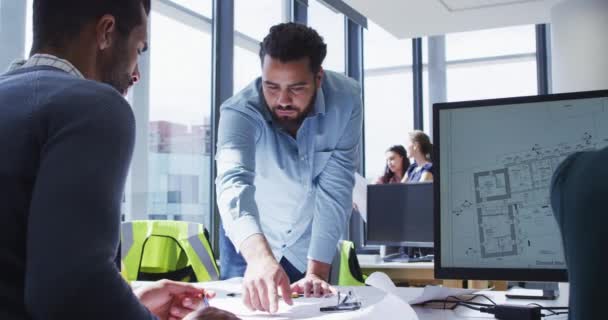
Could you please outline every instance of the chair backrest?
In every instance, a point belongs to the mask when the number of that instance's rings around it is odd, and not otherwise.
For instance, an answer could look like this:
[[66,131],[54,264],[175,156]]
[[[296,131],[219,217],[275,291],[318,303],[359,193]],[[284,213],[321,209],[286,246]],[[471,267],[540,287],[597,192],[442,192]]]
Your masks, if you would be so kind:
[[219,269],[210,246],[206,231],[202,224],[180,221],[146,220],[135,221],[123,222],[121,228],[121,266],[125,267],[120,271],[127,280],[155,280],[165,278],[173,280],[197,282],[219,280]]
[[344,286],[361,286],[365,285],[363,276],[354,248],[354,242],[343,240],[338,243],[338,251],[332,263],[330,282],[335,285]]

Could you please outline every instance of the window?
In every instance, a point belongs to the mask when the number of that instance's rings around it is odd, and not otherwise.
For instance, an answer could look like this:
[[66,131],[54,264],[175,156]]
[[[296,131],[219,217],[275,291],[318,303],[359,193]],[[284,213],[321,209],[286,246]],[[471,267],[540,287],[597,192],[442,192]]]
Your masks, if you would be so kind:
[[27,0],[27,4],[26,25],[26,34],[25,45],[24,56],[25,58],[29,57],[33,41],[33,0]]
[[488,61],[487,63],[468,65],[449,65],[447,69],[447,95],[448,101],[456,101],[497,98],[503,97],[516,96],[533,95],[537,94],[536,62],[534,58],[524,58],[522,59],[515,59]]
[[496,98],[537,94],[535,29],[532,25],[450,34],[446,36],[447,84],[447,101],[454,101]]
[[[535,29],[533,25],[493,29],[449,34],[445,36],[445,69],[439,70],[438,74],[445,73],[446,78],[445,91],[441,95],[446,96],[445,102],[486,99],[537,94],[537,82]],[[424,129],[432,129],[432,107],[429,102],[428,86],[430,82],[438,80],[433,78],[436,74],[431,74],[429,79],[428,69],[425,63],[424,84],[425,88]]]
[[368,28],[364,35],[365,42],[364,46],[365,124],[365,172],[368,180],[373,181],[383,173],[385,166],[385,152],[390,146],[398,144],[406,146],[409,132],[413,130],[413,102],[412,43],[411,39],[398,39],[368,19]]
[[535,36],[535,29],[533,25],[521,26],[467,32],[448,34],[446,36],[446,57],[447,61],[454,61],[468,59],[491,57],[501,56],[525,53],[533,53],[536,51]]
[[199,186],[200,184],[198,175],[173,175],[169,174],[168,177],[168,185],[167,200],[168,204],[197,204],[199,201]]
[[432,126],[432,105],[430,100],[429,83],[429,77],[428,64],[426,63],[424,64],[423,79],[423,128],[426,133],[432,138],[433,133]]
[[335,11],[330,7],[324,3],[318,0],[310,0],[308,10],[308,25],[316,30],[323,38],[327,46],[327,55],[323,65],[324,69],[344,73],[345,71],[345,19],[343,14]]
[[25,52],[30,50],[24,47],[25,45],[24,39],[28,36],[25,30],[29,12],[25,9],[27,4],[25,0],[15,1],[0,0],[0,74],[5,73],[12,62],[18,59],[22,59]]
[[422,82],[423,94],[423,129],[432,139],[432,132],[430,132],[432,127],[430,124],[431,117],[432,107],[429,100],[429,84],[428,80],[429,70],[429,63],[428,38],[422,38],[422,48],[423,78]]
[[286,21],[285,9],[285,0],[234,0],[235,16],[235,30],[234,71],[234,92],[236,93],[244,88],[254,80],[261,75],[261,64],[259,56],[259,44],[268,33],[271,26]]
[[[210,225],[210,176],[211,126],[210,119],[211,105],[211,39],[210,28],[201,30],[181,22],[163,12],[156,11],[154,7],[151,16],[150,53],[150,71],[148,141],[148,170],[147,219],[176,219],[192,221]],[[210,1],[196,1],[201,6],[205,2],[210,5]]]

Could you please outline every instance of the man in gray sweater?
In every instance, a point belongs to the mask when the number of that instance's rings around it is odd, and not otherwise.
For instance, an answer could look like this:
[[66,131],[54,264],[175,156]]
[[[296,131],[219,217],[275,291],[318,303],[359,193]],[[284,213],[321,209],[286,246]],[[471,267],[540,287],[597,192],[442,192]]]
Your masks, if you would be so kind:
[[[134,292],[121,277],[114,263],[119,242],[120,208],[124,184],[134,144],[134,117],[130,107],[123,97],[138,78],[137,57],[147,48],[147,16],[150,11],[150,0],[34,0],[34,40],[31,57],[0,77],[0,216],[2,227],[0,234],[0,319],[165,319],[179,319],[198,308],[203,295],[212,295],[192,286],[168,281],[162,281]],[[208,308],[197,312],[201,319],[232,319],[232,315],[216,309]]]
[[551,196],[552,206],[559,226],[561,230],[566,259],[568,267],[568,275],[570,286],[569,319],[574,320],[599,319],[605,319],[603,305],[604,291],[608,284],[606,273],[606,258],[605,251],[608,246],[608,238],[605,230],[608,223],[608,210],[606,206],[606,198],[608,194],[608,147],[598,151],[575,153],[564,160],[553,176]]

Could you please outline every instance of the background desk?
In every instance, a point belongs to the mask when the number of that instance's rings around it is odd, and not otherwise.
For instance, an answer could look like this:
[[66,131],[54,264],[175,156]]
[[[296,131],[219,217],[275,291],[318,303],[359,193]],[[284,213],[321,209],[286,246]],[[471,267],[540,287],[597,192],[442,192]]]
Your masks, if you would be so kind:
[[[406,282],[411,286],[433,284],[441,284],[448,287],[457,288],[462,288],[464,284],[464,280],[439,280],[434,278],[434,262],[417,262],[413,263],[391,262],[383,262],[378,255],[363,255],[357,255],[360,266],[364,274],[368,275],[376,271],[380,271],[386,273],[396,284]],[[473,280],[468,280],[467,287],[481,289],[492,287],[500,291],[508,290],[506,281],[495,281]]]
[[386,273],[395,283],[406,282],[411,285],[442,284],[449,287],[459,288],[463,287],[463,280],[437,280],[434,276],[434,262],[417,262],[413,263],[393,262],[383,262],[378,255],[358,255],[357,257],[363,273],[368,275],[376,271],[380,271]]

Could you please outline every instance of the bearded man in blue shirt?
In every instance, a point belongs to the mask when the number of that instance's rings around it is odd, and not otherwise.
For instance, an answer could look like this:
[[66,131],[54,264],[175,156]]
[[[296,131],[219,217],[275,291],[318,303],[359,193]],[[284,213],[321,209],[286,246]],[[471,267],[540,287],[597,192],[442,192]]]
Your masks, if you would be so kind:
[[263,75],[221,106],[216,158],[218,171],[216,183],[218,202],[223,227],[220,231],[221,272],[223,278],[243,276],[243,301],[251,310],[277,312],[279,291],[286,303],[291,304],[291,292],[319,297],[334,291],[327,282],[337,243],[347,225],[352,209],[352,192],[359,151],[362,122],[362,105],[359,85],[353,80],[341,74],[324,70],[321,66],[327,50],[322,38],[311,28],[295,23],[284,23],[272,27],[259,47]]

